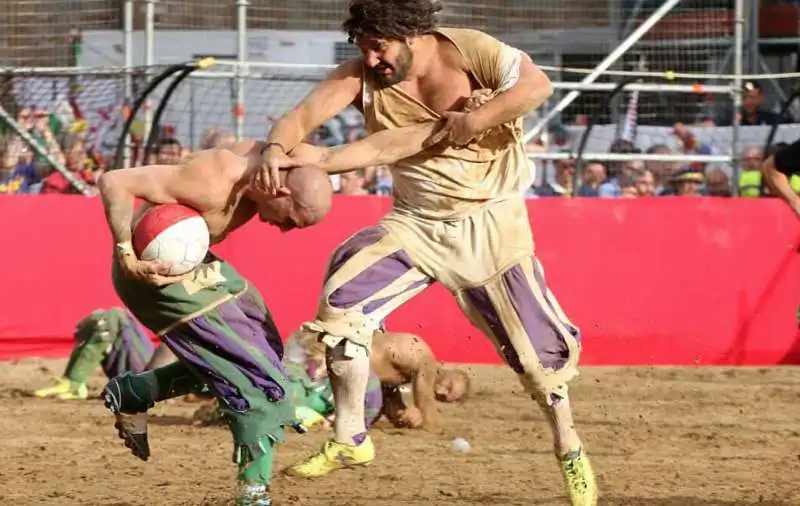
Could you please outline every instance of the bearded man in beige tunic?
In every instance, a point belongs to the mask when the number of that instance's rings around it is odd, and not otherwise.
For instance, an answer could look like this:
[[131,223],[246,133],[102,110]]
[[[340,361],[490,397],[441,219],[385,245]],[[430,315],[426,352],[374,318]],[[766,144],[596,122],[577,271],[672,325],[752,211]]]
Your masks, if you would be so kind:
[[317,150],[300,144],[311,131],[352,104],[362,111],[369,134],[396,132],[407,156],[393,164],[394,208],[375,226],[360,231],[340,245],[330,259],[316,318],[304,325],[306,332],[315,332],[325,345],[336,408],[334,435],[317,454],[289,468],[292,474],[313,478],[341,468],[370,464],[376,452],[364,425],[364,399],[370,368],[371,338],[389,313],[437,281],[449,289],[467,318],[487,336],[547,416],[553,430],[555,451],[573,506],[596,505],[597,491],[593,471],[573,423],[567,384],[575,376],[581,347],[577,327],[571,323],[546,285],[542,267],[536,258],[523,192],[533,183],[535,167],[527,158],[522,139],[522,117],[550,97],[553,85],[525,54],[480,31],[437,27],[437,12],[442,6],[431,0],[351,0],[344,30],[361,51],[362,58],[344,63],[271,129],[263,154],[264,167],[256,182],[265,192],[280,192],[279,170],[305,161],[324,167],[330,150]]

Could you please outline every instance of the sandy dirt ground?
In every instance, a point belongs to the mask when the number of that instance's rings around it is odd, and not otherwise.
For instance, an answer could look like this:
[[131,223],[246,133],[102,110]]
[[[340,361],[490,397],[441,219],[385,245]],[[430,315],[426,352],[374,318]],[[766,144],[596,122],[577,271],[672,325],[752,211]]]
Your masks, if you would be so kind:
[[[800,368],[731,369],[689,368],[585,368],[572,390],[576,421],[595,466],[601,490],[600,505],[691,506],[800,505]],[[63,371],[64,361],[27,360],[0,364],[0,485],[0,505],[129,506],[227,505],[231,502],[235,467],[230,461],[231,443],[225,427],[193,427],[190,418],[197,405],[178,400],[154,408],[150,433],[153,456],[147,464],[132,457],[116,437],[112,419],[98,399],[76,402],[40,400],[23,395]],[[280,476],[273,481],[275,505],[306,506],[563,505],[562,482],[551,453],[552,443],[547,424],[509,371],[498,367],[468,367],[474,379],[475,393],[464,405],[444,406],[444,425],[439,433],[394,430],[381,422],[373,432],[379,455],[372,467],[340,472],[313,482]],[[277,455],[277,470],[317,449],[327,435],[322,429],[303,436],[292,434]],[[450,446],[454,437],[465,437],[472,445],[469,453],[455,453]],[[91,385],[96,396],[104,382],[99,375]]]

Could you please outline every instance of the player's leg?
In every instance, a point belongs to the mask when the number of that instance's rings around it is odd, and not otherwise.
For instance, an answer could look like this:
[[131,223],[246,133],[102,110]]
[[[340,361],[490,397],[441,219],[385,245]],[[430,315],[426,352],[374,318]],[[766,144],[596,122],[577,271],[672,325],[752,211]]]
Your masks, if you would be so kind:
[[242,487],[242,500],[257,501],[253,504],[268,504],[268,487],[272,472],[274,444],[284,441],[284,427],[294,423],[294,407],[289,391],[289,380],[282,363],[283,347],[277,330],[258,293],[251,287],[245,294],[221,304],[212,310],[181,325],[164,335],[165,342],[185,365],[207,384],[218,400],[220,408],[230,427],[234,442],[234,461],[239,467],[238,481]]
[[316,319],[305,327],[319,333],[326,346],[326,360],[335,400],[334,438],[326,443],[321,452],[289,469],[292,474],[308,477],[320,476],[343,467],[369,464],[374,458],[374,448],[367,434],[366,419],[367,390],[370,374],[369,352],[373,335],[389,313],[429,286],[433,280],[417,268],[395,238],[384,229],[376,226],[361,231],[344,242],[333,254],[329,266]]
[[103,370],[107,377],[112,378],[125,372],[136,373],[143,372],[147,367],[155,352],[153,344],[142,326],[125,310],[118,308],[110,310],[118,317],[117,339],[107,352],[101,364]]
[[554,450],[560,462],[568,493],[574,506],[594,506],[598,500],[594,475],[575,428],[569,402],[567,382],[577,374],[576,367],[580,349],[578,329],[570,322],[546,285],[542,268],[536,259],[529,259],[507,270],[487,284],[462,290],[457,297],[460,306],[471,321],[492,339],[498,351],[507,363],[518,375],[523,385],[545,412],[554,434]]
[[[335,419],[335,407],[332,388],[330,381],[327,377],[307,383],[298,381],[287,366],[291,380],[291,387],[296,408],[296,416],[304,426],[311,427],[321,424],[328,420]],[[364,408],[365,417],[364,422],[368,430],[379,418],[382,412],[383,396],[380,381],[375,373],[371,370],[368,382]]]
[[[326,418],[333,412],[333,393],[327,376],[313,380],[306,369],[306,364],[284,360],[284,364],[290,381],[289,388],[295,407],[296,418],[300,420],[305,427],[312,427],[324,423]],[[287,350],[291,343],[287,341]]]
[[84,399],[89,395],[86,384],[89,377],[101,366],[108,377],[113,377],[126,371],[141,372],[153,353],[153,345],[143,329],[133,321],[128,313],[118,307],[108,310],[96,310],[77,323],[75,335],[76,343],[63,375],[53,386],[38,390],[33,394],[38,397],[55,397],[63,400]]
[[[168,365],[152,369],[136,374],[126,372],[109,380],[103,392],[106,407],[115,414],[115,426],[119,436],[136,457],[146,461],[150,455],[147,427],[147,411],[157,403],[168,399],[202,391],[206,387],[183,362],[175,362]],[[158,349],[167,348],[163,344]]]
[[[285,343],[286,354],[283,362],[290,379],[290,386],[296,409],[296,416],[306,428],[321,424],[333,418],[335,411],[333,392],[327,373],[319,359],[317,334],[309,334],[301,329],[290,336]],[[365,422],[367,429],[379,418],[382,408],[382,392],[380,380],[374,371],[370,371],[365,402]]]

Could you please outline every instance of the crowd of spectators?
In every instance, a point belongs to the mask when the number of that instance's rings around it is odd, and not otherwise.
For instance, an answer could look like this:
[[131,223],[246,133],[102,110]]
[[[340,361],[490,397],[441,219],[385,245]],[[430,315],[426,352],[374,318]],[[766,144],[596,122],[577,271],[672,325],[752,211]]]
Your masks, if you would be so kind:
[[[76,120],[66,124],[59,120],[58,116],[46,110],[35,108],[23,108],[17,116],[16,121],[37,143],[41,151],[34,150],[15,130],[7,129],[0,140],[0,194],[81,194],[80,190],[74,187],[63,173],[55,169],[50,159],[62,166],[75,179],[82,182],[93,192],[98,178],[110,166],[113,154],[95,149],[89,139],[90,129],[84,120]],[[188,152],[176,138],[166,136],[161,138],[150,156],[149,163],[177,164]],[[142,157],[141,141],[134,145],[134,161],[138,163],[137,157]]]
[[[636,154],[712,154],[716,147],[697,138],[690,127],[679,123],[671,131],[677,143],[652,145],[643,151],[632,141],[618,139],[609,145],[609,153],[631,154],[631,160],[624,162],[602,163],[590,160],[563,159],[555,162],[536,162],[542,175],[526,194],[529,198],[570,197],[630,198],[654,196],[704,196],[729,197],[735,194],[748,198],[769,195],[769,189],[762,184],[759,166],[764,157],[784,147],[786,143],[776,143],[765,154],[759,146],[746,146],[739,155],[740,174],[737,181],[733,181],[730,167],[693,163],[687,164],[637,160]],[[79,193],[64,176],[48,162],[48,157],[58,162],[72,175],[92,189],[99,175],[109,167],[111,154],[97,152],[87,141],[88,128],[82,120],[66,124],[59,122],[56,115],[38,108],[27,108],[20,111],[16,120],[37,142],[47,157],[35,152],[15,131],[9,130],[0,143],[0,194],[27,193]],[[392,195],[392,176],[388,167],[378,166],[331,177],[333,186],[338,193],[350,195]],[[363,125],[345,117],[337,117],[322,126],[309,137],[308,141],[317,145],[332,146],[354,141],[364,137]],[[784,120],[764,108],[761,87],[748,82],[743,100],[742,123],[751,125],[780,123]],[[174,164],[189,153],[189,148],[181,145],[171,128],[166,127],[147,163]],[[233,137],[230,133],[209,130],[200,141],[199,149],[220,145],[221,137]],[[140,139],[134,139],[133,163],[144,163]],[[531,154],[544,151],[535,141],[526,146]],[[800,194],[800,177],[795,177],[791,182],[796,191]]]
[[[740,157],[740,170],[738,181],[732,181],[731,171],[717,165],[697,163],[685,164],[669,162],[635,160],[635,154],[643,153],[630,141],[617,140],[612,145],[609,152],[634,155],[632,160],[624,162],[602,163],[594,161],[585,161],[579,173],[576,161],[570,159],[557,161],[553,164],[552,179],[530,189],[527,195],[532,198],[547,197],[583,197],[624,198],[674,196],[699,196],[730,197],[737,193],[740,197],[752,198],[769,195],[769,188],[762,184],[760,167],[764,157],[786,147],[787,143],[775,143],[765,154],[760,147],[752,146],[744,148]],[[664,144],[650,147],[645,154],[677,154]],[[793,188],[800,194],[800,177],[794,177],[791,181]]]

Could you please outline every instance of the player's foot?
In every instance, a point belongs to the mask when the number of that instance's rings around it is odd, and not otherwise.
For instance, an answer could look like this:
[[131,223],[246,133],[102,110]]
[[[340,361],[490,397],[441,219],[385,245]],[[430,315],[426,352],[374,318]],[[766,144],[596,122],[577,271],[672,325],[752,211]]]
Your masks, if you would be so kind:
[[75,383],[66,378],[59,378],[53,386],[40,389],[34,392],[33,395],[40,398],[56,398],[62,400],[84,400],[88,398],[88,390],[86,385],[81,383]]
[[375,459],[375,451],[372,439],[368,436],[360,445],[348,445],[329,440],[325,444],[319,453],[287,469],[287,474],[300,477],[309,478],[319,477],[340,469],[368,465]]
[[236,506],[271,506],[272,504],[269,494],[269,490],[267,486],[262,484],[250,484],[240,483],[237,497]]
[[119,436],[134,455],[142,460],[147,461],[150,455],[147,427],[147,411],[153,404],[147,404],[137,397],[127,383],[129,381],[127,375],[122,375],[109,381],[102,394],[106,406],[114,415],[116,420],[115,425]]
[[594,473],[589,460],[582,448],[569,453],[560,460],[561,467],[568,495],[572,506],[597,506],[598,494]]
[[305,406],[297,406],[295,412],[295,416],[305,427],[310,428],[319,425],[324,425],[327,419],[314,410]]

